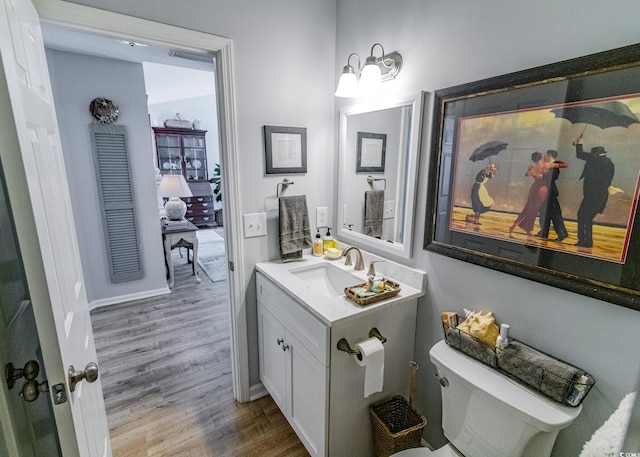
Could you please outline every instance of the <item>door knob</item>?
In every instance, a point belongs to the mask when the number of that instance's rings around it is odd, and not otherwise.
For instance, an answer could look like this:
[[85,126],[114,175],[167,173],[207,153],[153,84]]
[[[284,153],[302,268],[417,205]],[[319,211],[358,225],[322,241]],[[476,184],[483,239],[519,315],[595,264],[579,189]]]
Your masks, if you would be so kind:
[[12,363],[8,363],[5,368],[5,378],[9,389],[12,389],[14,385],[16,380],[24,376],[26,380],[30,380],[34,379],[38,376],[39,372],[39,365],[37,361],[31,360],[25,364],[24,368],[15,368]]
[[85,379],[89,384],[94,382],[98,379],[99,373],[98,365],[94,362],[89,362],[86,366],[84,370],[76,370],[71,364],[68,369],[69,385],[70,392],[74,392],[76,384]]
[[41,383],[34,379],[31,379],[26,381],[20,394],[24,401],[28,402],[32,402],[38,398],[40,393],[49,392],[49,386],[46,380]]

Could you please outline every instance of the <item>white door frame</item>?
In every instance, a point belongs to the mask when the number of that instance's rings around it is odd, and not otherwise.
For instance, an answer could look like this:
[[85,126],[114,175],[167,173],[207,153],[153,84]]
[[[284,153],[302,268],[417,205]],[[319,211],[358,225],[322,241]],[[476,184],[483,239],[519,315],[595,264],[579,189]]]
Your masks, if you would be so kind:
[[241,232],[242,223],[240,207],[239,175],[237,129],[235,106],[234,73],[232,43],[230,39],[98,9],[57,0],[33,0],[42,22],[83,31],[121,37],[136,41],[167,47],[184,49],[189,51],[215,53],[217,66],[219,115],[220,125],[220,151],[223,180],[223,194],[224,220],[228,221],[225,240],[228,261],[234,263],[234,271],[229,271],[228,278],[231,324],[231,354],[234,397],[240,402],[250,401],[246,309],[244,302],[244,285],[243,250]]

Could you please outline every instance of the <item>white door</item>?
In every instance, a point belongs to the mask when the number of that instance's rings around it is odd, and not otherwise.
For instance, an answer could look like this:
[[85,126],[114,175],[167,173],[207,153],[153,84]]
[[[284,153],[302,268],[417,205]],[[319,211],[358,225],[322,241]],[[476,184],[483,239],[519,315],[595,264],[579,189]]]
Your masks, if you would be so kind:
[[38,16],[30,0],[2,0],[0,11],[0,86],[0,117],[2,121],[3,145],[0,152],[9,198],[12,208],[27,280],[49,385],[64,384],[67,401],[53,406],[62,452],[64,456],[101,457],[111,455],[102,390],[99,380],[91,384],[81,381],[71,393],[68,372],[71,366],[80,371],[91,362],[96,362],[96,356],[64,164]]

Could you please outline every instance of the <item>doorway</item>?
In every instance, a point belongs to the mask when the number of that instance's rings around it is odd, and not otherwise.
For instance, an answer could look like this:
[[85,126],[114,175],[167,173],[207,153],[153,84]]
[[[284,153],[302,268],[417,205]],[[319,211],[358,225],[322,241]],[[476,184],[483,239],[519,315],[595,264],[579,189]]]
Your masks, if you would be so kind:
[[43,23],[53,23],[76,30],[89,30],[108,36],[125,36],[129,39],[167,47],[174,43],[179,43],[179,48],[191,51],[212,53],[216,55],[216,78],[220,89],[218,96],[220,131],[221,169],[225,179],[223,183],[223,202],[225,210],[226,250],[230,267],[229,280],[229,298],[231,309],[231,352],[233,376],[234,397],[241,402],[249,401],[248,352],[247,341],[246,312],[243,308],[245,275],[242,265],[243,260],[240,228],[242,223],[239,208],[238,160],[237,147],[237,127],[235,121],[234,81],[232,72],[233,62],[230,40],[212,35],[125,16],[66,2],[39,1],[40,18]]
[[[54,89],[59,91],[58,102],[59,123],[62,133],[63,148],[75,172],[69,172],[74,179],[70,186],[78,214],[83,214],[82,221],[78,221],[81,251],[85,245],[85,260],[91,255],[98,259],[101,252],[90,254],[87,237],[94,238],[95,234],[89,229],[94,200],[86,195],[91,192],[93,162],[81,152],[83,143],[77,132],[79,120],[89,118],[82,103],[96,94],[106,94],[120,106],[120,122],[128,131],[133,180],[148,176],[152,168],[161,168],[160,173],[174,172],[163,168],[168,162],[157,161],[151,127],[163,127],[165,122],[183,113],[189,124],[201,123],[199,131],[206,136],[206,151],[208,159],[198,168],[193,161],[185,160],[183,173],[196,198],[195,186],[209,188],[207,167],[211,173],[220,160],[214,65],[214,59],[209,54],[182,53],[177,58],[175,50],[125,41],[44,25],[43,30]],[[151,229],[140,228],[142,236],[153,237],[157,226],[150,219],[157,219],[157,212],[149,211],[157,201],[154,192],[148,192],[137,204],[147,207],[146,223]],[[210,225],[204,215],[199,221],[192,220],[204,232]],[[209,218],[213,223],[214,206],[200,209],[211,212]],[[96,230],[100,229],[101,220],[94,216]],[[150,63],[149,60],[166,62],[171,61],[171,65]],[[191,174],[204,171],[203,175],[196,179]],[[110,292],[109,285],[104,285],[102,294]],[[204,260],[205,249],[201,249],[199,260]],[[73,139],[63,134],[73,130]],[[138,189],[133,189],[138,193],[145,182],[139,182]],[[126,294],[120,301],[131,300]],[[194,130],[185,129],[190,136]],[[104,74],[104,80],[95,80]],[[184,55],[196,57],[187,59]],[[153,193],[153,201],[148,200]],[[154,78],[160,72],[162,76]]]

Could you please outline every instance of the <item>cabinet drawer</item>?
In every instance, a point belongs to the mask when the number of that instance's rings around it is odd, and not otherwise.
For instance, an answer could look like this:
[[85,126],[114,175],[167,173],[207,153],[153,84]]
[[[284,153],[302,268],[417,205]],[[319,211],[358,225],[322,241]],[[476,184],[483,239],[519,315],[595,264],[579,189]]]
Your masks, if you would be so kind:
[[191,206],[187,205],[187,210],[186,215],[187,217],[200,216],[213,216],[214,212],[213,208],[209,208],[207,207],[203,208],[194,206],[196,205]]
[[189,204],[196,205],[204,205],[204,206],[212,204],[213,200],[213,196],[211,195],[206,195],[202,196],[198,196],[186,197],[182,198],[188,206]]
[[330,329],[305,310],[303,306],[297,302],[258,271],[256,277],[257,300],[281,321],[292,334],[325,366],[329,365],[328,355],[329,333]]

